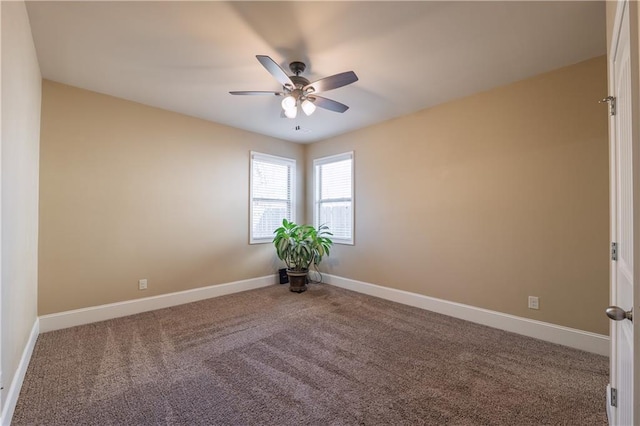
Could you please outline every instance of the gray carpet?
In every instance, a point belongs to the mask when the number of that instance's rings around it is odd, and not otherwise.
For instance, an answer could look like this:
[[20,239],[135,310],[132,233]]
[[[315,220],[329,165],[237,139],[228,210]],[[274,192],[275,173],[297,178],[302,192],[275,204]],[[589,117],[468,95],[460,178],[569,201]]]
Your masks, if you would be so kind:
[[263,425],[543,425],[606,425],[605,388],[608,381],[608,358],[485,327],[326,285],[311,285],[307,293],[293,294],[284,286],[274,286],[142,314],[43,334],[38,339],[13,418],[13,425],[67,425],[71,424],[138,425],[150,424]]

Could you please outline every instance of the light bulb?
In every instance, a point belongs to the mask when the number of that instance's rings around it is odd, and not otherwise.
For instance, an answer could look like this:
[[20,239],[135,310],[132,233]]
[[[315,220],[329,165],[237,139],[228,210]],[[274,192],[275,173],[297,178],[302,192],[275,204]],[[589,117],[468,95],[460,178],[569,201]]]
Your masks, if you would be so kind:
[[297,114],[297,109],[295,106],[292,108],[284,109],[284,112],[286,117],[291,119],[296,118]]
[[302,102],[301,106],[304,112],[307,116],[310,116],[316,109],[316,107],[314,103],[307,99],[306,99]]
[[282,107],[285,111],[296,107],[296,100],[292,95],[288,95],[283,99],[281,103]]

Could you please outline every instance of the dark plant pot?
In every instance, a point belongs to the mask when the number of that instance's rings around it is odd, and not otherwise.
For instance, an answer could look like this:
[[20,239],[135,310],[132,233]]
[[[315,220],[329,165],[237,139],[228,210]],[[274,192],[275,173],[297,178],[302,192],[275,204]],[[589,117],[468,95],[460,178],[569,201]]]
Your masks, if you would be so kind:
[[307,290],[307,275],[308,271],[295,271],[287,270],[287,274],[289,278],[289,282],[290,286],[289,287],[290,291],[299,293],[303,292]]

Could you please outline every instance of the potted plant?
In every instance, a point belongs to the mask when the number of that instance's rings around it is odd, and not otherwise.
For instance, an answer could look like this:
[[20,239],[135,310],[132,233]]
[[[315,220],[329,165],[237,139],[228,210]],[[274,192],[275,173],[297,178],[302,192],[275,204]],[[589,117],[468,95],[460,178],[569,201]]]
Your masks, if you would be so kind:
[[324,256],[329,254],[329,250],[333,243],[329,236],[332,236],[326,225],[321,225],[317,229],[311,225],[300,225],[283,218],[282,226],[274,231],[275,236],[273,240],[278,258],[286,263],[290,286],[290,290],[298,293],[303,292],[307,289],[306,285],[309,268],[312,264],[319,264]]

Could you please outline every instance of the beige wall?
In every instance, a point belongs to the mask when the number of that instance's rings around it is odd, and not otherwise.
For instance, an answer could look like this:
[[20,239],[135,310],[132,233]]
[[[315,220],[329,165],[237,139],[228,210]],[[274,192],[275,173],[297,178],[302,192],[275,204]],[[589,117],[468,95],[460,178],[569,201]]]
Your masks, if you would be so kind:
[[[356,246],[336,246],[323,269],[331,274],[593,332],[608,334],[608,323],[603,313],[608,301],[608,149],[606,108],[596,102],[606,95],[606,58],[601,57],[318,143],[307,146],[307,193],[312,194],[311,163],[314,158],[355,150]],[[527,295],[540,296],[540,311],[527,309]],[[313,212],[309,197],[307,212]]]
[[[253,150],[297,159],[299,168],[298,199],[304,199],[304,146],[295,144],[44,80],[42,100],[39,296],[38,310],[40,315],[269,275],[275,276],[276,258],[271,244],[248,245],[249,152]],[[148,291],[138,291],[138,281],[142,278],[148,278]],[[298,217],[303,215],[301,204]]]
[[1,365],[3,377],[2,406],[6,401],[7,392],[13,380],[23,352],[36,319],[37,289],[38,193],[39,137],[40,119],[41,77],[24,2],[2,2],[1,4],[1,75],[2,130],[1,135],[1,265],[0,328],[1,339]]

